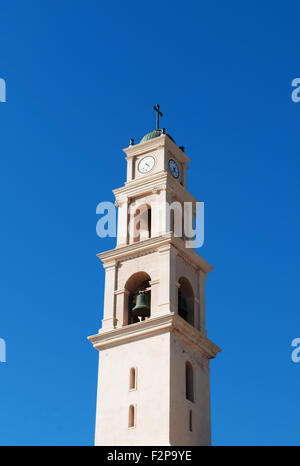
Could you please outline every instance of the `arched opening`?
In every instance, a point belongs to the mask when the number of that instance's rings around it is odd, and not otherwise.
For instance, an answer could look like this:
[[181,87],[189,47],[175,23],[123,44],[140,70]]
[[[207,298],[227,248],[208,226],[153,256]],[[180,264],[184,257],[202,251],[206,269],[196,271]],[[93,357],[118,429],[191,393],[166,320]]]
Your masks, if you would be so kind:
[[194,325],[194,295],[192,287],[189,282],[184,276],[179,279],[178,298],[178,314],[191,325]]
[[185,372],[186,392],[186,399],[190,401],[194,402],[194,380],[193,367],[190,361],[187,361],[185,367]]
[[131,390],[135,390],[136,388],[136,370],[134,367],[130,369],[130,380],[129,389]]
[[143,240],[151,238],[151,207],[146,204],[138,207],[135,212],[133,216],[133,242],[137,242]]
[[151,313],[151,289],[150,282],[151,278],[147,273],[143,272],[137,272],[131,276],[125,285],[126,291],[127,289],[129,293],[128,300],[128,320],[127,318],[128,325],[142,321],[150,317]]
[[129,408],[129,420],[128,427],[131,428],[135,426],[135,409],[134,405],[130,405]]

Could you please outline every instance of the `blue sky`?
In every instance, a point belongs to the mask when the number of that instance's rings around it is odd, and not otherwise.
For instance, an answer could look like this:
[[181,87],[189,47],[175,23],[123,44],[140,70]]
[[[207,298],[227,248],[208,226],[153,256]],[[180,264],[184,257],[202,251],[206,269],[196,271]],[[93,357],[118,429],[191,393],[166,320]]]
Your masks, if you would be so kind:
[[163,125],[192,160],[188,174],[188,189],[200,200],[205,202],[205,244],[198,252],[215,267],[207,282],[207,335],[224,350],[211,364],[212,412],[212,436],[214,445],[300,445],[299,424],[300,365],[291,361],[291,340],[300,336],[299,289],[300,232],[299,209],[299,131],[300,105],[291,101],[291,81],[300,75],[299,48],[299,2],[221,2],[163,1],[158,3],[138,2],[65,1],[21,1],[1,2],[0,75],[7,82],[7,103],[0,103],[1,153],[0,188],[1,194],[0,335],[7,343],[7,362],[0,364],[0,444],[5,445],[89,445],[93,443],[96,395],[97,354],[85,337],[98,331],[103,302],[104,273],[95,253],[114,247],[114,239],[101,239],[96,236],[96,204],[114,199],[111,190],[122,185],[127,175],[123,149],[132,137],[138,140],[156,125],[152,107],[158,101],[164,114]]

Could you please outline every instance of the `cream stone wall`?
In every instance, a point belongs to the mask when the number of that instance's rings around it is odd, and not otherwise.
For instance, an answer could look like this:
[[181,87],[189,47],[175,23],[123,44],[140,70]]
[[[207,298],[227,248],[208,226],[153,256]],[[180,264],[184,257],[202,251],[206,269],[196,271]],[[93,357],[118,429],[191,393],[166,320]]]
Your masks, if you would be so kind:
[[[209,359],[201,354],[199,351],[179,337],[173,334],[171,337],[170,391],[170,443],[173,445],[210,445],[211,440],[210,435],[211,430],[210,423],[210,394],[209,371]],[[187,400],[185,396],[185,367],[186,361],[192,362],[194,377],[194,402]],[[189,431],[189,411],[192,410],[192,432]]]
[[176,161],[179,167],[179,178],[176,180],[184,186],[186,186],[186,175],[187,165],[190,160],[181,149],[179,149],[173,141],[166,135],[162,135],[162,136],[137,145],[130,146],[123,151],[126,153],[127,167],[127,183],[136,180],[146,178],[149,174],[146,175],[139,172],[138,167],[140,160],[147,156],[151,156],[156,160],[153,169],[151,170],[151,174],[164,170],[168,171],[168,163],[171,158]]
[[154,158],[155,162],[154,166],[151,172],[152,173],[154,173],[163,169],[164,169],[164,151],[162,147],[161,149],[157,149],[151,150],[135,157],[134,158],[133,163],[133,167],[134,179],[145,177],[146,175],[139,172],[138,167],[139,162],[145,157],[147,156],[151,156]]
[[[169,445],[170,393],[170,333],[163,333],[159,335],[152,336],[99,351],[99,360],[98,397],[96,420],[96,430],[95,445]],[[137,389],[129,391],[129,379],[131,366],[137,369]],[[128,428],[129,412],[130,403],[136,407],[136,424],[134,428]]]
[[[214,357],[221,350],[178,316],[172,313],[165,316],[155,317],[143,322],[112,331],[105,335],[100,333],[89,338],[100,352],[99,365],[95,445],[210,445],[210,398],[209,375],[209,359]],[[188,360],[192,364],[194,377],[194,401],[186,400],[185,373],[185,365]],[[135,390],[130,390],[130,368],[135,368],[137,374]],[[131,404],[135,409],[135,427],[129,427],[129,408]],[[192,410],[192,432],[189,425],[189,410]]]
[[117,275],[117,289],[125,288],[126,283],[131,276],[135,273],[140,272],[146,272],[150,276],[152,280],[160,279],[159,256],[159,252],[153,252],[153,253],[141,256],[135,257],[122,261],[118,264]]

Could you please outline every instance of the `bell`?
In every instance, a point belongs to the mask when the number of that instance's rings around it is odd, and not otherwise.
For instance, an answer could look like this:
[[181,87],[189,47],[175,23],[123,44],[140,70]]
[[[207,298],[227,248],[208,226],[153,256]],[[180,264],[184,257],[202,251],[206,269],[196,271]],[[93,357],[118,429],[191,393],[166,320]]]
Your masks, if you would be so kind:
[[184,319],[186,319],[187,315],[186,301],[185,300],[180,293],[178,296],[178,314]]
[[142,291],[137,297],[136,303],[135,307],[131,310],[131,314],[135,317],[140,317],[144,318],[150,316],[149,297],[147,293]]

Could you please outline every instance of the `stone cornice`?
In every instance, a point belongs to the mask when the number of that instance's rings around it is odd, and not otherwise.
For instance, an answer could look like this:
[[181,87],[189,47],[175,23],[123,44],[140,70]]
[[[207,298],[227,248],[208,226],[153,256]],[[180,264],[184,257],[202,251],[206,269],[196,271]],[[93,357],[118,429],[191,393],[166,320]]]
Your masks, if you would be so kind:
[[129,296],[130,294],[130,293],[126,288],[122,288],[124,289],[116,290],[115,289],[114,294],[117,295],[123,294]]
[[124,194],[128,197],[135,197],[136,195],[145,194],[151,193],[154,186],[155,187],[161,185],[161,189],[166,186],[166,184],[168,173],[165,169],[151,174],[149,174],[133,180],[126,182],[124,186],[114,189],[113,192],[117,200],[120,195],[124,195]]
[[104,265],[108,263],[114,264],[114,262],[127,260],[130,258],[136,257],[155,252],[157,252],[163,247],[173,246],[182,257],[186,260],[194,267],[201,270],[206,274],[213,270],[213,267],[207,262],[195,251],[191,248],[186,248],[183,240],[174,236],[172,232],[170,232],[163,235],[144,240],[115,248],[115,249],[103,252],[97,255]]
[[135,198],[138,196],[142,196],[156,193],[162,190],[166,190],[183,202],[198,202],[196,198],[183,186],[170,175],[167,170],[163,170],[126,182],[124,186],[113,190],[117,204],[121,204],[126,199]]
[[156,252],[158,247],[167,243],[170,237],[170,233],[165,235],[133,243],[118,247],[112,250],[106,251],[97,255],[104,264],[107,262],[123,260],[129,257],[136,257],[144,255],[146,253]]
[[148,152],[156,149],[163,148],[173,153],[176,158],[187,164],[191,161],[189,158],[167,135],[161,135],[161,136],[149,140],[143,143],[135,144],[137,145],[130,146],[124,149],[123,150],[128,158],[134,157],[138,155],[141,155]]
[[138,340],[145,337],[167,332],[172,332],[187,342],[209,359],[214,358],[222,350],[210,340],[204,336],[196,329],[189,324],[176,314],[172,313],[150,318],[142,322],[107,331],[99,331],[99,333],[88,337],[95,349],[99,350]]

